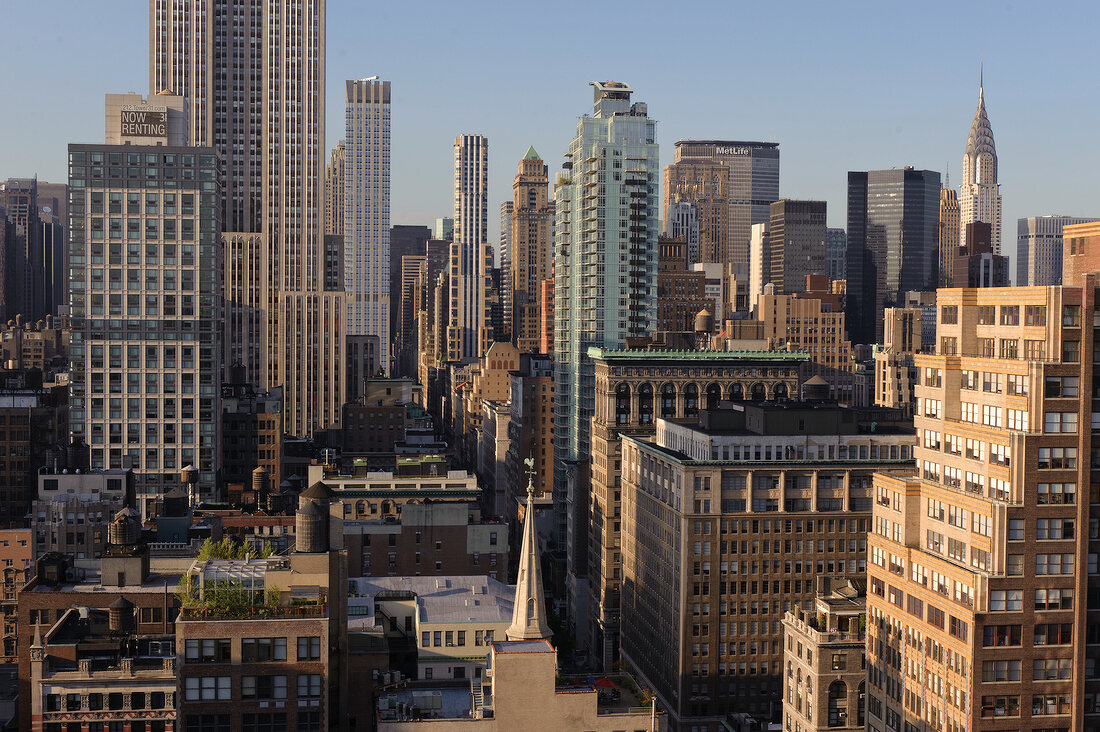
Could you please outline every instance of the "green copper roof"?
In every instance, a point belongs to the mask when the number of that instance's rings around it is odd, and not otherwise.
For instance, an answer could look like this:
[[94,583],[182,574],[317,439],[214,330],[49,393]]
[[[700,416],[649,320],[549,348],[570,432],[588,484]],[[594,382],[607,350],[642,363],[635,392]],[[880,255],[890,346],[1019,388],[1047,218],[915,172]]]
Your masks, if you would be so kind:
[[800,352],[770,351],[721,351],[717,350],[701,351],[625,349],[617,350],[589,347],[588,356],[594,360],[609,361],[613,360],[630,361],[721,361],[725,362],[748,361],[804,362],[810,360],[810,355]]
[[529,147],[523,158],[525,160],[541,160],[541,158],[532,146]]

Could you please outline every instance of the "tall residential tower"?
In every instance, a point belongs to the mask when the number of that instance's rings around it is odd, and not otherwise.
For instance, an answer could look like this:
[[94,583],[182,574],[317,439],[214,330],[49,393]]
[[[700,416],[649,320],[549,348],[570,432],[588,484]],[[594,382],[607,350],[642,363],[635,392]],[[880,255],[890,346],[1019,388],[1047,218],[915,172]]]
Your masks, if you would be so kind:
[[555,325],[555,485],[556,541],[566,552],[569,616],[577,631],[586,634],[587,554],[589,488],[587,462],[591,453],[591,419],[595,413],[595,374],[590,347],[623,348],[628,337],[644,337],[655,327],[657,311],[656,290],[659,187],[658,146],[655,139],[656,121],[648,117],[646,103],[631,101],[632,88],[622,82],[594,82],[594,113],[580,117],[556,186]]
[[344,189],[344,287],[347,306],[346,333],[355,336],[376,336],[378,340],[378,367],[388,375],[391,366],[390,215],[390,82],[371,78],[346,82]]
[[447,359],[454,360],[478,357],[488,349],[488,330],[487,301],[489,270],[492,265],[492,248],[488,241],[488,139],[482,135],[464,134],[454,138],[454,233],[450,269],[451,308],[448,330]]

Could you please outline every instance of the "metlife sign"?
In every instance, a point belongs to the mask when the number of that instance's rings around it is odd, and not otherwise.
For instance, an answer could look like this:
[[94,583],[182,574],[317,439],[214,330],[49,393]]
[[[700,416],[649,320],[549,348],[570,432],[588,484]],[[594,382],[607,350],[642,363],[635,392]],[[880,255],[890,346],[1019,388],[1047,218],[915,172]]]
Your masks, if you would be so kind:
[[122,137],[156,137],[167,138],[168,109],[164,106],[123,106],[120,113],[120,133]]
[[752,151],[752,148],[747,146],[715,146],[715,153],[718,155],[733,156],[742,156],[751,155]]

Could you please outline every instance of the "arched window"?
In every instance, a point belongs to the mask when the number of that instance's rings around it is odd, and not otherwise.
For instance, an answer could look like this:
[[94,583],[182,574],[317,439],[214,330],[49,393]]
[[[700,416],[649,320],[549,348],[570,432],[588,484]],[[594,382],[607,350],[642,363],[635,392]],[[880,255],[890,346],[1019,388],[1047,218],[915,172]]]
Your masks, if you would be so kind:
[[828,690],[828,727],[843,727],[847,726],[847,708],[848,704],[847,693],[847,687],[844,681],[838,680],[831,683]]
[[766,389],[763,383],[757,382],[752,385],[750,389],[750,401],[762,401],[766,399]]
[[711,410],[716,409],[721,398],[721,392],[720,388],[717,384],[713,383],[707,387],[706,394],[706,408]]
[[675,405],[676,392],[674,384],[666,383],[661,386],[661,418],[674,418],[676,410]]
[[639,400],[639,424],[651,424],[653,420],[653,402],[654,398],[652,385],[648,383],[644,383],[638,388]]
[[690,418],[695,417],[698,412],[698,387],[693,383],[687,385],[684,390],[684,416]]
[[615,394],[616,414],[616,424],[622,425],[629,424],[630,420],[630,396],[629,387],[624,383],[620,383],[616,388]]
[[729,399],[732,401],[740,401],[744,400],[744,390],[741,383],[733,383],[729,389]]
[[788,397],[788,386],[784,383],[779,383],[774,387],[773,396],[776,399],[784,399]]

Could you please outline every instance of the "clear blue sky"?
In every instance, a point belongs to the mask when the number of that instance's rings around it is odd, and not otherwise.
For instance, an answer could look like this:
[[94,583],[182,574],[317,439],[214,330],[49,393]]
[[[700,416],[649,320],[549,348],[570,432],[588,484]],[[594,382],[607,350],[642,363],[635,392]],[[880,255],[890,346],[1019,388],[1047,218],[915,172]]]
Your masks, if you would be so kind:
[[[1054,213],[1099,215],[1100,46],[1095,41],[1100,5],[1089,2],[941,2],[635,3],[382,2],[328,0],[327,145],[342,138],[343,80],[377,74],[393,83],[392,223],[425,223],[452,210],[452,137],[465,131],[486,134],[490,141],[490,228],[496,232],[500,202],[509,198],[516,164],[531,143],[555,172],[581,115],[591,109],[591,79],[627,81],[656,118],[663,165],[671,161],[674,141],[683,138],[763,139],[781,143],[781,195],[828,200],[830,225],[844,226],[846,171],[911,166],[949,172],[957,187],[966,137],[976,107],[979,59],[984,59],[987,105],[999,153],[1007,251],[1014,253],[1016,217]],[[103,93],[148,90],[148,1],[128,0],[89,2],[5,2],[0,30],[0,86],[5,104],[0,119],[0,177],[38,174],[41,179],[63,182],[65,144],[103,139]]]

